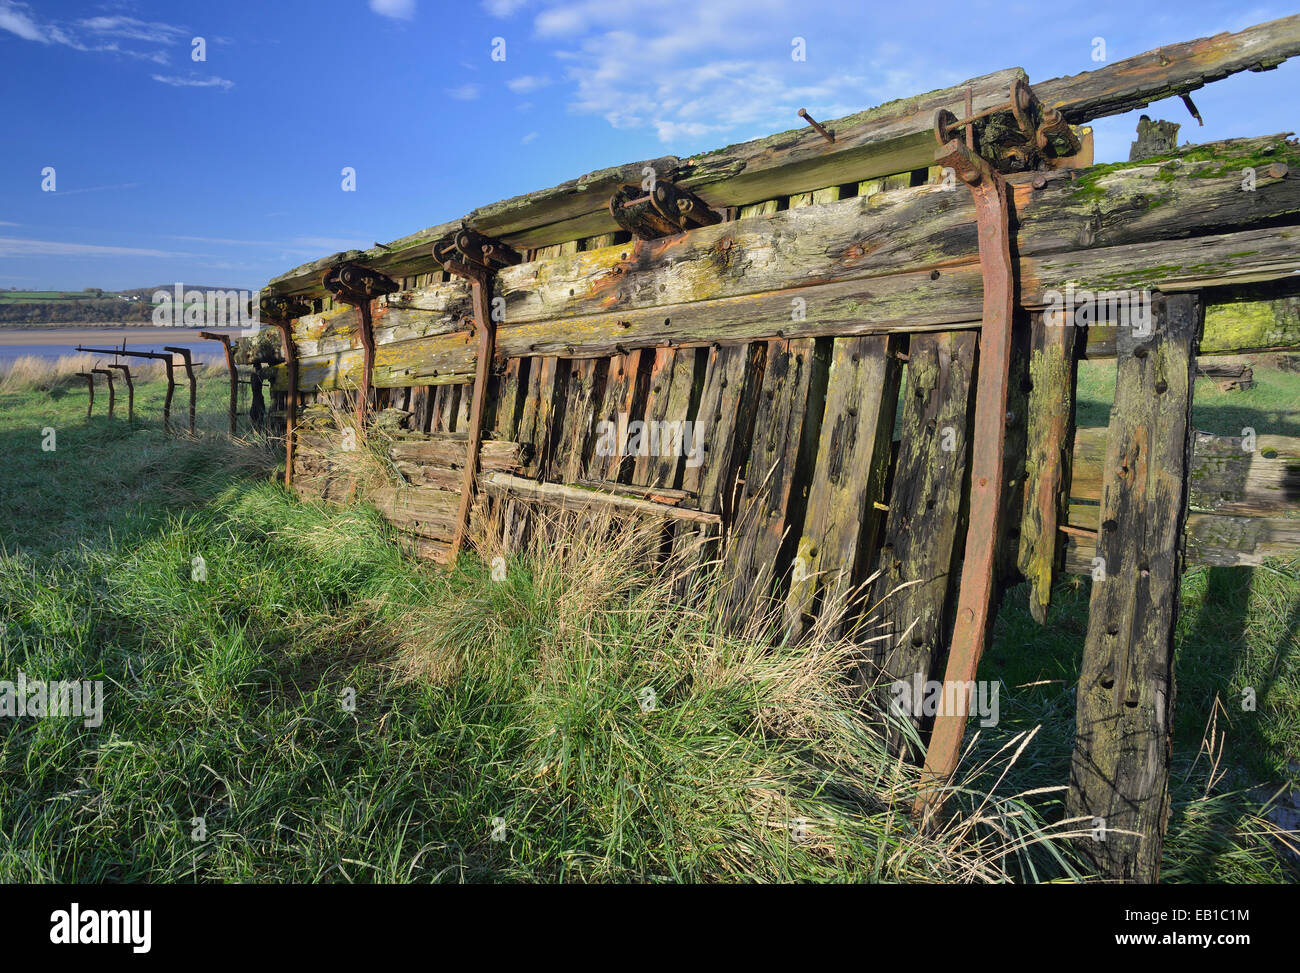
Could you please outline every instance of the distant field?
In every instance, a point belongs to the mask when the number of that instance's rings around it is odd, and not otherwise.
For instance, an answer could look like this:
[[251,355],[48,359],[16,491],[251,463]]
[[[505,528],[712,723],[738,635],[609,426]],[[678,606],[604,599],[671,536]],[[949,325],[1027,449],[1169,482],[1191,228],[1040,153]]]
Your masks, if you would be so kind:
[[60,302],[103,299],[113,299],[121,297],[121,293],[105,291],[101,294],[82,291],[75,292],[61,291],[6,291],[0,290],[0,304],[11,303],[29,303]]

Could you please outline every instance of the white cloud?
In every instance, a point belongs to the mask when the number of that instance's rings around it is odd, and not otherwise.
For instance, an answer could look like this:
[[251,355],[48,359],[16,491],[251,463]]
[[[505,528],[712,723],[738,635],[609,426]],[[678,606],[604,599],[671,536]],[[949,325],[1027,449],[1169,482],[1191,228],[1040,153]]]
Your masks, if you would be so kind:
[[525,135],[521,139],[521,144],[528,144],[535,140],[539,134],[536,130]]
[[546,76],[525,75],[508,81],[507,86],[510,91],[519,94],[526,94],[547,86],[552,83],[550,78]]
[[525,6],[530,0],[484,0],[482,6],[490,15],[500,18],[510,17],[515,12]]
[[416,12],[416,0],[369,0],[369,6],[372,12],[393,19],[410,20],[414,19]]
[[[63,46],[80,52],[117,54],[164,65],[170,61],[165,47],[186,43],[190,35],[188,28],[159,22],[150,22],[124,16],[102,16],[82,19],[74,23],[38,23],[31,14],[29,5],[9,0],[0,0],[0,28],[26,40]],[[154,49],[142,50],[132,46],[123,46],[123,42],[152,45]]]
[[206,79],[194,77],[167,76],[154,74],[151,79],[161,83],[177,87],[191,87],[206,88],[213,87],[228,90],[234,87],[233,81],[215,76]]
[[456,100],[468,101],[477,99],[480,94],[480,85],[469,83],[451,89],[447,89],[448,96]]
[[371,244],[359,238],[351,237],[344,238],[324,236],[298,236],[287,242],[282,240],[254,240],[181,235],[170,235],[166,239],[222,246],[253,247],[262,247],[273,248],[287,253],[302,254],[318,254],[323,251],[338,252],[356,249],[361,250],[368,248]]
[[0,6],[0,29],[10,32],[23,39],[43,43],[50,43],[50,39],[45,34],[26,12],[26,5],[21,7],[4,1]]
[[94,187],[80,188],[68,190],[57,190],[49,193],[49,195],[55,198],[72,195],[86,193],[106,191],[112,191],[135,188],[140,184],[132,183],[130,184],[122,184]]
[[153,249],[109,246],[64,242],[36,240],[0,237],[0,257],[27,256],[119,256],[176,257],[186,255]]
[[[894,53],[865,51],[850,62],[843,58],[796,62],[791,59],[791,37],[801,34],[798,10],[779,0],[711,0],[707,3],[665,0],[645,9],[634,30],[628,28],[619,8],[600,0],[566,0],[539,11],[533,21],[538,36],[560,39],[562,46],[555,56],[565,67],[565,80],[573,85],[569,109],[602,118],[617,129],[652,129],[665,144],[722,136],[743,138],[802,125],[795,112],[802,106],[819,118],[833,118],[896,97],[935,86],[943,72],[931,70],[919,83],[913,66]],[[842,0],[831,0],[828,6],[850,12]]]
[[102,16],[79,21],[77,26],[96,34],[118,37],[163,45],[190,41],[189,31],[181,27],[163,23],[142,21],[131,17],[111,16]]

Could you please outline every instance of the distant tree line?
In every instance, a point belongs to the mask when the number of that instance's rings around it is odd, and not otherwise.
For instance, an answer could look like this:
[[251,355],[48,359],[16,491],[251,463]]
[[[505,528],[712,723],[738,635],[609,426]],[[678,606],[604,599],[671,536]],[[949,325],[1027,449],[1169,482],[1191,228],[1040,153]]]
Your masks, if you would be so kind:
[[38,325],[62,323],[112,322],[147,322],[151,320],[153,308],[149,302],[135,302],[112,298],[100,298],[69,301],[59,301],[0,303],[0,324],[25,324]]

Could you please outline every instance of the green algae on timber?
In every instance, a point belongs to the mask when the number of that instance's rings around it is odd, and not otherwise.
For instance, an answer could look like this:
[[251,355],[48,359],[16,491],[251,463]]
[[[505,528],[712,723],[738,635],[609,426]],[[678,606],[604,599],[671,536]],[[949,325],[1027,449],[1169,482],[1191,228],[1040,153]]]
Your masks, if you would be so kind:
[[[1101,202],[1109,194],[1100,181],[1115,172],[1161,164],[1153,179],[1160,182],[1172,182],[1182,178],[1213,178],[1231,175],[1240,176],[1244,169],[1262,167],[1274,162],[1282,162],[1290,166],[1300,165],[1300,146],[1281,136],[1262,141],[1257,139],[1183,147],[1173,152],[1152,156],[1141,160],[1111,163],[1093,166],[1076,174],[1071,200],[1083,202]],[[1168,200],[1151,201],[1152,209]],[[1183,171],[1186,166],[1197,166],[1191,171]]]

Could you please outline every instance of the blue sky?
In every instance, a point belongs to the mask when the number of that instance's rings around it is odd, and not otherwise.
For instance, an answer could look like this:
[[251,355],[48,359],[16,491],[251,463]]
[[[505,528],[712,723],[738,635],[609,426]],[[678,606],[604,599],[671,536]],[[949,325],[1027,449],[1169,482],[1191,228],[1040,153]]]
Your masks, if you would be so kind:
[[[1093,37],[1103,37],[1111,62],[1168,43],[1247,26],[1295,12],[1283,6],[1200,0],[1151,4],[1097,0],[1054,4],[953,2],[878,5],[860,0],[659,0],[647,4],[606,0],[338,0],[219,3],[0,1],[0,139],[0,286],[26,289],[149,286],[174,282],[255,288],[282,270],[341,249],[389,240],[505,197],[542,188],[606,165],[708,149],[796,126],[799,106],[825,119],[1006,67],[1024,66],[1032,81],[1093,69]],[[1272,73],[1243,75],[1211,85],[1194,96],[1207,124],[1199,129],[1178,100],[1155,104],[1148,113],[1183,123],[1182,140],[1200,141],[1295,130],[1300,64],[1291,61]],[[1097,122],[1099,162],[1126,157],[1138,113]],[[341,191],[344,166],[356,171],[356,192]],[[806,39],[806,61],[790,58],[794,37]],[[45,167],[55,171],[55,192],[41,191]],[[205,39],[206,61],[192,60],[195,37]],[[504,60],[492,59],[494,38],[505,39]]]

